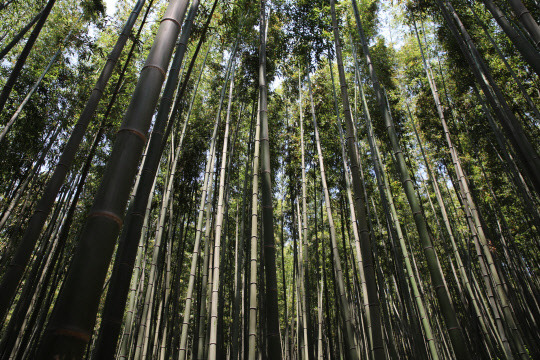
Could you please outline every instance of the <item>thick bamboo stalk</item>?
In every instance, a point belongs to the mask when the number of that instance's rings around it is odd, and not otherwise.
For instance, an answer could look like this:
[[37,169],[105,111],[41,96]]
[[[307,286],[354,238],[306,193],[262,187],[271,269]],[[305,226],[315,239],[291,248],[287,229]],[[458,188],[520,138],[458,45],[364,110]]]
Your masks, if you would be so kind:
[[540,55],[533,45],[516,30],[505,16],[498,6],[491,0],[482,0],[485,6],[514,45],[521,54],[524,59],[539,76],[540,74]]
[[41,358],[69,356],[80,357],[91,335],[104,280],[114,248],[116,238],[122,226],[122,219],[129,196],[131,185],[135,177],[150,123],[159,95],[176,40],[181,28],[180,23],[183,19],[187,8],[187,0],[175,0],[169,4],[144,67],[112,150],[109,162],[88,217],[63,288],[59,295],[44,338],[40,353]]
[[130,33],[144,4],[145,0],[138,0],[123,28],[119,37],[105,64],[87,103],[81,114],[63,151],[50,179],[47,183],[42,195],[35,208],[32,216],[29,221],[24,234],[14,256],[11,261],[9,270],[4,274],[0,288],[0,293],[4,294],[0,299],[0,319],[3,319],[8,310],[9,304],[14,295],[30,256],[45,222],[51,210],[57,195],[63,183],[85,133],[87,127],[94,114],[100,100]]
[[529,11],[525,6],[521,0],[508,0],[509,3],[515,15],[522,24],[532,38],[534,43],[537,47],[540,46],[540,27],[533,17]]
[[[95,354],[96,358],[108,357],[113,353],[120,330],[120,321],[127,295],[134,262],[137,245],[141,232],[145,205],[150,193],[150,188],[154,178],[166,143],[177,116],[176,108],[171,112],[174,92],[192,28],[194,18],[197,13],[199,2],[195,1],[192,5],[188,15],[174,56],[162,99],[156,117],[156,121],[148,147],[148,153],[142,166],[142,174],[136,190],[133,202],[126,218],[126,223],[121,236],[119,251],[111,279],[111,286],[106,301],[103,318],[103,322],[100,332]],[[192,71],[188,70],[188,74],[184,80],[184,86],[177,92],[177,99],[183,97],[186,83]],[[184,138],[185,130],[189,122],[191,105],[182,130],[182,139]],[[197,52],[189,65],[192,70]]]

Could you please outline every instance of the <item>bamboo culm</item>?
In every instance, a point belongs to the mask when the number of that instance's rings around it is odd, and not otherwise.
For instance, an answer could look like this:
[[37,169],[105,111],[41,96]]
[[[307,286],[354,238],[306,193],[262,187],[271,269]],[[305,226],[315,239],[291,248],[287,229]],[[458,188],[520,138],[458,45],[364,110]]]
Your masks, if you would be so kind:
[[371,79],[374,87],[376,98],[384,118],[396,161],[396,167],[400,174],[402,185],[411,209],[415,222],[427,262],[432,281],[453,347],[454,354],[459,359],[467,359],[470,357],[463,333],[458,322],[456,314],[451,301],[450,295],[446,287],[444,276],[440,267],[432,240],[427,228],[427,225],[422,213],[407,167],[404,156],[399,144],[395,130],[392,118],[389,111],[388,105],[384,98],[380,84],[372,64],[369,51],[362,27],[356,2],[356,0],[352,0],[357,29],[361,39],[363,49]]
[[272,193],[269,140],[268,123],[267,95],[266,64],[266,38],[267,29],[266,0],[261,0],[260,5],[260,26],[261,32],[260,37],[259,60],[260,122],[261,172],[261,193],[262,221],[264,245],[265,293],[266,326],[268,341],[268,356],[273,359],[280,360],[282,356],[282,351],[280,337],[277,285],[275,246],[273,218]]
[[[128,212],[122,233],[117,258],[111,279],[111,284],[103,314],[103,322],[100,331],[95,353],[95,358],[109,357],[114,351],[120,330],[120,321],[126,301],[137,248],[142,228],[144,211],[164,147],[177,115],[174,110],[170,113],[175,88],[185,53],[194,18],[197,13],[199,2],[195,1],[191,8],[184,25],[180,39],[178,43],[160,105],[156,117],[156,122],[148,146],[148,153],[142,166],[141,177],[137,185],[133,203]],[[176,98],[183,97],[183,91],[179,91]],[[185,126],[189,120],[189,116],[185,120]],[[184,82],[188,81],[187,76]],[[191,69],[194,61],[190,65]]]
[[346,130],[347,147],[352,178],[353,192],[355,200],[355,210],[358,223],[358,228],[360,235],[360,247],[362,254],[362,264],[364,271],[366,286],[369,302],[369,313],[365,312],[370,319],[371,325],[371,335],[372,341],[370,351],[375,360],[386,359],[383,344],[383,334],[375,274],[371,240],[366,211],[366,205],[363,199],[364,196],[363,185],[359,175],[359,158],[358,151],[355,139],[355,128],[350,108],[348,94],[347,84],[343,65],[341,45],[339,34],[335,9],[335,0],[330,0],[333,31],[341,92],[341,96],[345,120]]
[[138,0],[123,28],[121,33],[103,68],[94,88],[64,148],[57,164],[34,210],[33,214],[29,220],[24,234],[20,242],[0,285],[0,291],[3,295],[0,299],[0,319],[4,318],[8,311],[11,300],[14,296],[18,285],[32,253],[40,233],[51,210],[58,193],[63,184],[87,128],[96,110],[105,88],[126,43],[129,35],[144,4],[145,0]]
[[[177,37],[187,8],[187,1],[175,0],[170,3],[166,11],[138,82],[112,150],[108,164],[83,230],[67,276],[59,295],[47,327],[46,334],[39,352],[41,358],[69,356],[80,357],[90,339],[101,294],[103,284],[118,234],[122,225],[122,219],[129,196],[131,185],[135,177],[150,123],[160,92]],[[81,307],[88,309],[81,312]]]

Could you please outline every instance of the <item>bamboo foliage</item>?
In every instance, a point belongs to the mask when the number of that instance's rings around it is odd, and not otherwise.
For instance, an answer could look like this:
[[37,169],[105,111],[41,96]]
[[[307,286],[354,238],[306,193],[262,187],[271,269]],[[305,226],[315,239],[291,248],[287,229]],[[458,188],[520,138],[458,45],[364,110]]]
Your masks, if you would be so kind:
[[177,0],[148,2],[141,20],[137,20],[146,2],[131,0],[132,10],[119,4],[106,12],[101,1],[47,0],[40,5],[8,0],[0,3],[0,80],[6,107],[0,118],[0,312],[0,357],[8,359],[291,359],[534,359],[539,357],[540,290],[540,202],[537,177],[539,119],[536,18],[540,11],[535,1],[462,3],[455,0],[400,3],[239,1],[225,3]]

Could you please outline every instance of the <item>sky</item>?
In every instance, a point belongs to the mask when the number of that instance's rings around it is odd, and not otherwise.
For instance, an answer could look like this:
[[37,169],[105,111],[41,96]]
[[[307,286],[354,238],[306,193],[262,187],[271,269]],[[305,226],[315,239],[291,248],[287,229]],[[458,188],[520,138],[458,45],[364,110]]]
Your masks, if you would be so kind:
[[118,0],[105,0],[106,7],[106,11],[108,16],[112,16],[114,14],[115,10],[115,6]]

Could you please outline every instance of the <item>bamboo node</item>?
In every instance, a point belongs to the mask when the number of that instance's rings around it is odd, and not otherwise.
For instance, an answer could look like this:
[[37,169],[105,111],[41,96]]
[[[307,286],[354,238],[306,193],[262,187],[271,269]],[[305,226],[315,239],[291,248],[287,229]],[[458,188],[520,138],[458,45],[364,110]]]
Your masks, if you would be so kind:
[[167,20],[169,20],[176,24],[179,28],[181,27],[180,23],[176,19],[169,17],[164,17],[163,19],[162,17],[161,23]]
[[119,225],[119,227],[122,227],[123,221],[119,216],[111,212],[107,211],[93,211],[95,212],[91,212],[88,216],[88,218],[97,217],[103,216],[104,217],[111,219]]
[[132,128],[122,127],[124,128],[119,129],[117,133],[118,134],[119,134],[124,131],[127,131],[132,133],[138,137],[142,139],[143,143],[146,143],[146,137],[143,133],[136,129]]
[[166,71],[160,67],[156,65],[150,64],[146,64],[141,71],[145,70],[147,68],[154,68],[158,70],[162,75],[165,79],[166,75]]

